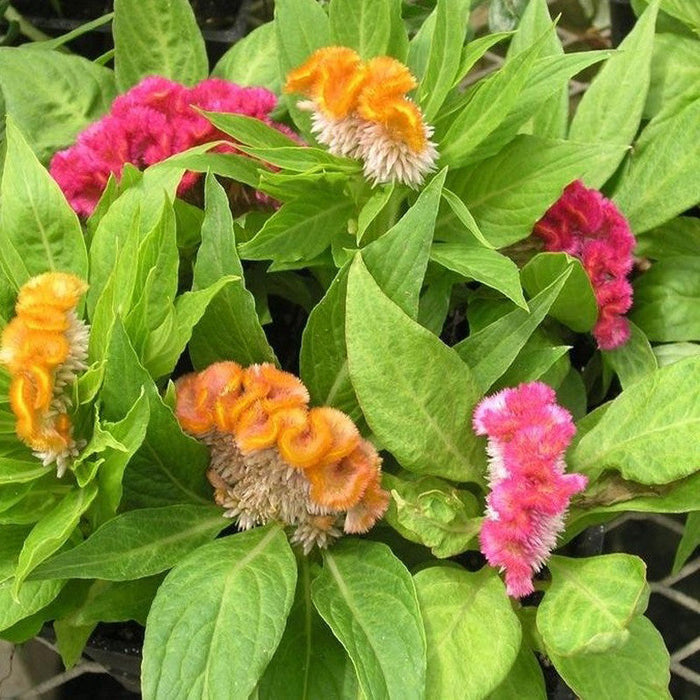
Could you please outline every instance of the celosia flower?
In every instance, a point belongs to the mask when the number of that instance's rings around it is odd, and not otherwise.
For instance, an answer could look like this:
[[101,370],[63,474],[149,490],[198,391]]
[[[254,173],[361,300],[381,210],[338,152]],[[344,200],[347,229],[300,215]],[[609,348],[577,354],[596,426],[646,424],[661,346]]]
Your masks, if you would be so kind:
[[72,436],[72,426],[68,413],[70,402],[67,392],[77,373],[86,369],[88,338],[88,327],[77,316],[75,308],[88,286],[81,279],[69,273],[49,272],[32,278],[20,288],[16,306],[16,315],[3,330],[0,360],[7,368],[11,376],[10,393],[10,405],[17,419],[16,432],[19,438],[32,449],[45,465],[56,463],[59,477],[63,475],[72,457],[77,455],[78,445]]
[[544,240],[546,251],[565,252],[580,260],[590,279],[595,293],[599,314],[593,333],[600,349],[611,350],[625,343],[629,338],[630,333],[628,321],[624,316],[632,304],[632,288],[626,278],[633,265],[632,252],[636,241],[625,218],[613,203],[596,190],[587,188],[578,180],[568,185],[560,198],[535,225],[533,233]]
[[346,47],[327,47],[318,50],[302,65],[288,74],[285,92],[302,94],[311,99],[299,103],[299,107],[312,112],[312,129],[320,143],[326,145],[332,154],[363,159],[365,176],[376,184],[396,180],[414,187],[422,183],[427,173],[434,170],[438,152],[430,139],[433,129],[424,122],[421,110],[405,95],[417,85],[407,66],[392,58],[383,55],[364,63],[356,52]]
[[481,550],[491,565],[504,569],[508,595],[522,597],[534,591],[532,577],[543,565],[554,548],[571,497],[585,488],[588,479],[580,474],[566,474],[563,456],[576,430],[570,414],[556,403],[554,391],[545,384],[534,382],[504,390],[481,401],[474,412],[474,429],[477,434],[488,436],[489,472],[490,492],[486,500],[486,515],[480,534]]
[[[110,174],[120,177],[125,164],[130,163],[141,169],[195,146],[219,140],[232,141],[230,137],[217,129],[195,109],[241,114],[259,119],[288,134],[290,130],[285,126],[272,122],[269,115],[276,105],[276,96],[264,88],[244,87],[216,78],[210,78],[191,88],[154,75],[145,79],[115,100],[109,113],[79,134],[75,145],[54,155],[50,165],[51,174],[60,186],[70,204],[78,214],[86,216],[91,214],[107,184]],[[198,181],[200,174],[187,172],[179,185],[178,194],[183,195]],[[217,150],[234,150],[233,146],[218,146]]]
[[342,533],[362,533],[370,529],[386,510],[389,496],[380,486],[381,460],[371,444],[361,438],[353,422],[344,413],[328,407],[308,408],[309,394],[300,379],[269,364],[253,365],[245,369],[233,362],[219,362],[201,372],[183,377],[176,383],[176,414],[183,430],[211,447],[211,459],[208,477],[215,489],[215,499],[243,530],[275,519],[296,528],[291,541],[300,543],[307,554],[314,545],[325,547]]

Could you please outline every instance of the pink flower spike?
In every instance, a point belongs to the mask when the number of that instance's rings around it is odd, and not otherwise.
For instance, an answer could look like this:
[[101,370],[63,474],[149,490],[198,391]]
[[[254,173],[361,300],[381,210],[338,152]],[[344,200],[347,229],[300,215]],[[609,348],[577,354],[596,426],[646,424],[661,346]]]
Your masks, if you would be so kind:
[[[578,180],[568,185],[561,196],[535,225],[533,233],[543,240],[545,250],[552,252],[564,252],[576,257],[580,260],[589,277],[596,295],[599,317],[593,333],[600,349],[611,350],[625,343],[629,337],[629,327],[627,321],[622,317],[631,304],[631,288],[625,280],[633,265],[632,253],[636,242],[627,221],[612,201],[605,198],[599,191],[587,188]],[[629,301],[624,309],[617,303],[609,300],[609,295],[600,293],[600,289],[612,283],[625,284],[629,289]]]
[[481,550],[490,564],[504,570],[507,593],[513,597],[523,597],[533,591],[532,577],[543,566],[556,544],[571,497],[585,488],[588,479],[582,474],[565,474],[564,454],[576,431],[570,413],[557,404],[554,391],[544,383],[533,382],[507,389],[484,399],[477,405],[474,415],[474,431],[488,437],[489,470],[488,475],[491,491],[487,497],[485,519],[480,534]]

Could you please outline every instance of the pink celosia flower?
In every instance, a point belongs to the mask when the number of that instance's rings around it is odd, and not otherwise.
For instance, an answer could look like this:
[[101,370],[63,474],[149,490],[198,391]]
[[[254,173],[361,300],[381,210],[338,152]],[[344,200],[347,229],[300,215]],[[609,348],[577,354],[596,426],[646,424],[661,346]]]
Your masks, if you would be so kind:
[[[156,75],[145,79],[115,100],[109,113],[78,135],[77,142],[71,147],[54,155],[49,169],[77,214],[86,216],[91,214],[107,184],[110,174],[120,177],[125,163],[130,163],[141,169],[195,146],[219,140],[231,140],[229,136],[218,130],[195,109],[241,114],[259,119],[288,134],[290,130],[285,126],[272,122],[269,115],[276,105],[276,96],[264,88],[244,87],[216,78],[206,79],[192,89]],[[178,194],[185,194],[199,178],[199,173],[185,173],[178,189]],[[217,151],[234,151],[234,146],[218,146]]]
[[588,480],[582,474],[566,474],[563,456],[576,430],[570,414],[556,403],[554,390],[542,383],[532,382],[502,391],[484,399],[476,407],[473,424],[476,434],[488,436],[487,450],[490,458],[488,477],[491,491],[486,500],[486,515],[480,534],[481,549],[490,564],[504,570],[508,595],[521,597],[533,592],[532,576],[541,568],[555,546],[571,496],[583,490]]
[[546,251],[565,252],[576,257],[581,261],[591,281],[596,297],[599,314],[593,333],[601,350],[610,350],[623,344],[629,339],[629,324],[624,315],[632,305],[632,288],[626,278],[632,267],[632,256],[635,240],[624,217],[613,203],[596,190],[587,188],[578,180],[568,185],[561,196],[535,225],[534,233],[544,240]]

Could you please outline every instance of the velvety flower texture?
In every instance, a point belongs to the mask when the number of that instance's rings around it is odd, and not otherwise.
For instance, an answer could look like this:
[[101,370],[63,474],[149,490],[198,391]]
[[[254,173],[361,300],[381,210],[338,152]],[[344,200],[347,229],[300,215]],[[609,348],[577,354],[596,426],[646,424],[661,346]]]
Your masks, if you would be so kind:
[[[265,88],[244,87],[216,78],[207,79],[190,88],[162,77],[152,76],[145,79],[125,93],[116,98],[109,113],[79,134],[76,143],[71,147],[54,155],[49,170],[78,215],[87,216],[91,214],[107,184],[110,174],[120,177],[125,164],[130,163],[141,169],[195,146],[219,140],[231,140],[229,136],[218,130],[194,109],[241,114],[259,119],[287,133],[286,127],[272,122],[268,116],[276,105],[276,96]],[[179,196],[186,193],[200,177],[197,173],[187,172],[178,189]],[[216,149],[234,151],[233,147],[221,146]]]
[[576,431],[570,414],[556,403],[554,390],[542,383],[533,382],[504,390],[481,401],[474,413],[474,429],[477,434],[488,436],[489,472],[490,492],[486,500],[486,515],[480,534],[481,549],[490,564],[505,570],[505,579],[508,595],[522,597],[534,591],[532,577],[543,565],[555,546],[571,496],[583,490],[588,482],[582,474],[565,474],[564,453]]
[[624,315],[632,305],[632,287],[626,278],[633,265],[632,252],[636,241],[625,218],[613,203],[596,190],[587,188],[578,180],[568,185],[560,198],[535,225],[534,233],[544,240],[546,251],[565,252],[576,257],[581,261],[591,281],[596,297],[599,313],[593,332],[599,347],[604,350],[611,350],[625,343],[630,335],[629,324]]
[[88,341],[88,327],[78,318],[75,310],[80,299],[87,289],[87,283],[72,274],[57,272],[50,272],[32,278],[20,288],[16,305],[16,315],[3,330],[0,361],[10,372],[10,405],[16,417],[16,432],[18,437],[33,450],[36,456],[46,465],[57,463],[58,476],[62,476],[79,447],[72,435],[73,428],[68,414],[70,386],[78,373],[86,368]]
[[356,52],[347,47],[333,46],[319,49],[303,64],[289,73],[285,87],[286,92],[302,94],[311,99],[299,103],[300,108],[309,110],[312,115],[312,129],[320,142],[327,146],[332,154],[363,159],[365,176],[376,184],[398,180],[413,187],[420,185],[428,173],[435,169],[437,152],[430,138],[434,130],[424,122],[421,109],[405,95],[418,84],[407,67],[397,60],[387,56],[378,56],[364,63]]
[[328,407],[308,408],[309,393],[298,378],[269,364],[253,365],[245,369],[234,362],[219,362],[198,373],[184,376],[176,383],[176,415],[184,431],[211,447],[211,460],[208,477],[215,489],[215,501],[244,529],[276,520],[296,528],[291,541],[299,542],[307,554],[314,545],[325,547],[343,533],[363,533],[370,529],[387,509],[389,496],[380,486],[381,460],[371,443],[361,438],[352,420],[342,412]]

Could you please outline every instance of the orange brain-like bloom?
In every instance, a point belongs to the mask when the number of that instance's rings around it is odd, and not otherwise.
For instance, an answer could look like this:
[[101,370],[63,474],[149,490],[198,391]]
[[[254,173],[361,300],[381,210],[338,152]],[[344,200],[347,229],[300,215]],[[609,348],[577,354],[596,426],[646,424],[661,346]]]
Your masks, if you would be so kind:
[[72,436],[72,426],[67,411],[69,401],[65,392],[78,372],[86,368],[88,328],[77,316],[75,310],[88,285],[84,281],[69,273],[49,272],[32,278],[20,288],[15,309],[17,314],[3,330],[0,351],[0,362],[5,365],[11,377],[10,392],[10,405],[17,419],[16,432],[19,438],[28,445],[45,464],[56,463],[59,475],[63,474],[70,460],[77,452],[77,446]]
[[386,511],[389,495],[380,486],[381,460],[373,446],[361,438],[352,420],[342,412],[328,407],[308,408],[309,395],[302,382],[293,375],[268,364],[253,365],[245,369],[234,362],[219,362],[200,372],[183,377],[176,383],[176,414],[182,429],[211,447],[211,463],[208,476],[215,489],[215,499],[244,529],[276,519],[296,528],[293,538],[308,552],[316,544],[324,548],[343,531],[349,533],[367,532]]

